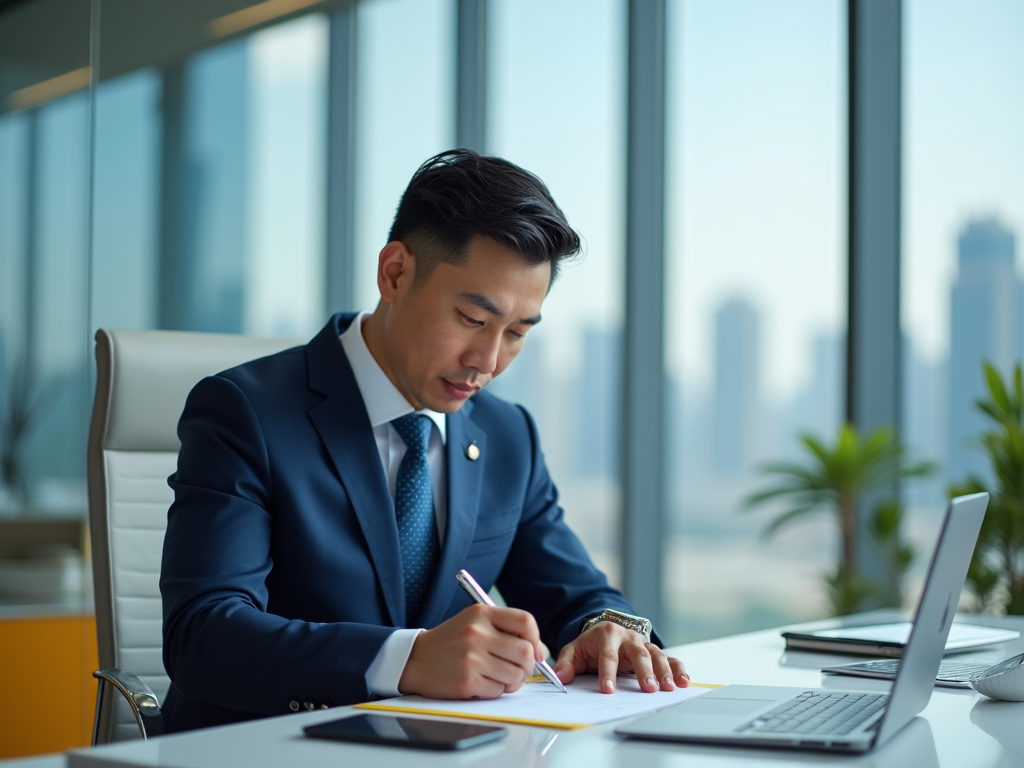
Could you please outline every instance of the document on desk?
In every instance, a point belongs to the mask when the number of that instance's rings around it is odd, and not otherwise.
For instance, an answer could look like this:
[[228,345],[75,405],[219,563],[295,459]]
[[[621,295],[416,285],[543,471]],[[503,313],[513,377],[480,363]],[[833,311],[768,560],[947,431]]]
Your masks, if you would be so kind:
[[381,701],[358,704],[355,708],[379,711],[447,716],[566,729],[577,729],[643,714],[674,705],[717,687],[692,684],[689,688],[645,694],[634,677],[619,677],[615,694],[600,693],[597,675],[580,675],[568,687],[568,697],[546,681],[529,682],[520,690],[510,694],[504,694],[496,699],[460,701],[437,700],[415,695],[402,696]]

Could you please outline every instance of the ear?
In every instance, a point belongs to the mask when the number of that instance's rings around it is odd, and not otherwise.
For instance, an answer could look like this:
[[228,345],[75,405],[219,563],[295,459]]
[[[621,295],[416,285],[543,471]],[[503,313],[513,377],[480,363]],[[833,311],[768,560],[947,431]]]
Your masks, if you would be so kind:
[[400,241],[391,241],[379,252],[377,278],[378,287],[382,300],[393,305],[401,292],[405,292],[413,281],[415,266],[414,258],[405,244]]

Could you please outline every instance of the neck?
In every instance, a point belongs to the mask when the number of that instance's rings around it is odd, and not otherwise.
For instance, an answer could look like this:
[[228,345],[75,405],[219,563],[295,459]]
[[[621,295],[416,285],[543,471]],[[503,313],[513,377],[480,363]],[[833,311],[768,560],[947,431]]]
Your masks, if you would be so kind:
[[380,301],[374,311],[364,322],[361,329],[355,329],[361,333],[371,355],[391,382],[413,408],[420,411],[423,407],[411,399],[398,381],[391,362],[387,340],[387,313],[390,307],[384,301]]

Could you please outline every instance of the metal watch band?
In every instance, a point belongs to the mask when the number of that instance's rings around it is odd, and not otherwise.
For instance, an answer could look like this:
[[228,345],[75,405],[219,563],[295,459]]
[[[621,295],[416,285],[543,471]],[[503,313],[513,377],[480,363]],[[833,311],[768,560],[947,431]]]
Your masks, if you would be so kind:
[[646,644],[651,642],[652,623],[647,619],[612,609],[606,609],[599,614],[585,621],[581,629],[581,634],[600,622],[611,622],[637,632],[644,636]]

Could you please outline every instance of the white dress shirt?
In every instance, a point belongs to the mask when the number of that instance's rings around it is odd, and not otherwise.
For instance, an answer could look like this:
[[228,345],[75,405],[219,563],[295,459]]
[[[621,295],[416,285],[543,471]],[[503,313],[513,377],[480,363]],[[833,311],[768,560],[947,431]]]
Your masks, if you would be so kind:
[[[371,313],[364,311],[359,314],[339,339],[351,367],[373,429],[374,436],[391,495],[394,499],[399,467],[406,451],[406,445],[390,422],[415,410],[393,384],[369,351],[362,333],[362,326]],[[423,629],[397,629],[384,643],[364,676],[369,693],[381,696],[399,696],[398,684],[417,636]],[[427,451],[428,466],[433,489],[435,514],[439,541],[443,546],[446,523],[445,441],[446,437],[445,415],[424,408],[420,413],[430,418],[436,428],[431,430]],[[393,514],[392,510],[380,510],[380,514]]]

